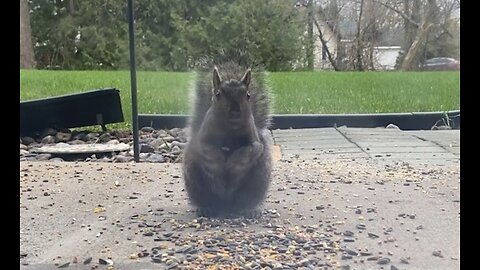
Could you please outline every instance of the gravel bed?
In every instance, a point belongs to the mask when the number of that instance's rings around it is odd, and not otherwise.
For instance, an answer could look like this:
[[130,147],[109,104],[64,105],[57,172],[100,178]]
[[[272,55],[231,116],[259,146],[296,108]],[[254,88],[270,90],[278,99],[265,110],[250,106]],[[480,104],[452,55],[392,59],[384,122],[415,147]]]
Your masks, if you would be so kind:
[[[98,162],[114,162],[118,163],[133,162],[133,136],[131,131],[118,131],[114,130],[106,132],[94,132],[86,130],[57,130],[49,128],[44,130],[36,136],[26,136],[20,137],[20,160],[37,161],[75,161]],[[141,162],[160,163],[174,163],[181,162],[181,154],[187,142],[187,129],[174,128],[170,129],[156,130],[150,127],[144,127],[139,132],[139,156]],[[128,144],[131,148],[127,151],[117,151],[97,153],[78,153],[74,154],[66,153],[43,153],[39,149],[45,146],[63,147],[67,149],[69,146],[78,145],[86,146],[91,145],[102,145],[111,146],[120,144]]]

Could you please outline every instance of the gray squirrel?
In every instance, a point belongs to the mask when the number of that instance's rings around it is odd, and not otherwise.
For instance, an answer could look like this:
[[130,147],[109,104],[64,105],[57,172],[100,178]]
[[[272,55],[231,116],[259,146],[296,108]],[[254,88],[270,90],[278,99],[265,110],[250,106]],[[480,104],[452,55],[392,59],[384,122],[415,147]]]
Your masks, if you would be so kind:
[[196,206],[199,216],[237,216],[256,217],[261,214],[259,207],[265,199],[270,184],[272,164],[271,151],[272,140],[269,133],[270,117],[270,94],[262,77],[263,73],[259,73],[252,77],[252,71],[232,62],[228,62],[213,67],[213,77],[211,72],[198,72],[194,92],[193,112],[189,122],[190,132],[189,141],[185,149],[183,159],[183,173],[186,190],[191,203]]

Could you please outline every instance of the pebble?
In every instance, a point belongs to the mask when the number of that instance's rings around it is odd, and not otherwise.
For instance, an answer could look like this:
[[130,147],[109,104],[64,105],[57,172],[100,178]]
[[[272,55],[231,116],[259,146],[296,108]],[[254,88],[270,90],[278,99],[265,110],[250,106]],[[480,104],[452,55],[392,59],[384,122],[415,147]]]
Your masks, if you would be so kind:
[[165,157],[164,159],[163,155],[159,154],[152,154],[146,159],[147,162],[160,163],[166,162],[165,161]]
[[40,161],[45,161],[51,158],[52,156],[51,154],[45,153],[41,153],[43,154],[38,154],[36,157],[37,160]]
[[444,257],[441,251],[440,250],[436,250],[432,252],[433,257],[434,256],[443,258]]
[[390,263],[391,260],[389,258],[385,257],[381,258],[377,260],[377,264],[380,264],[381,265]]
[[71,140],[72,135],[71,133],[59,132],[55,135],[56,140],[62,142],[66,142],[70,140]]
[[356,228],[360,230],[365,230],[366,229],[366,225],[364,224],[358,224],[357,223]]
[[155,151],[154,147],[148,144],[140,144],[140,153],[153,153]]
[[348,255],[357,256],[358,254],[359,253],[351,249],[347,248],[346,252],[347,252]]
[[119,155],[114,158],[113,162],[124,163],[129,162],[133,160],[133,157],[129,157],[121,155]]
[[51,135],[48,135],[44,137],[41,141],[42,144],[52,144],[56,142],[56,138],[55,137]]
[[27,146],[33,143],[35,143],[35,139],[34,139],[31,137],[25,136],[27,137],[22,137],[20,138],[21,142],[21,144],[27,145]]
[[40,133],[40,137],[45,137],[50,135],[54,137],[57,132],[57,130],[52,128],[47,128],[41,131],[43,132]]
[[141,130],[142,132],[151,133],[155,131],[155,129],[151,127],[147,127],[149,126],[145,127],[142,127]]
[[[106,162],[115,162],[122,163],[133,162],[133,147],[124,153],[119,153],[113,156],[108,153],[85,154],[84,157],[77,155],[71,155],[65,154],[61,155],[42,154],[35,151],[45,145],[58,145],[63,144],[67,145],[94,144],[104,144],[115,145],[121,142],[133,145],[133,137],[130,131],[93,132],[87,131],[72,131],[67,130],[57,131],[54,129],[46,129],[39,138],[26,136],[20,137],[20,160],[30,160],[73,161]],[[181,162],[181,156],[183,151],[187,144],[187,134],[186,129],[156,130],[149,127],[143,127],[140,132],[141,142],[139,145],[140,161],[155,163],[168,163]]]
[[70,264],[70,262],[68,262],[63,264],[62,264],[57,267],[59,268],[67,268]]

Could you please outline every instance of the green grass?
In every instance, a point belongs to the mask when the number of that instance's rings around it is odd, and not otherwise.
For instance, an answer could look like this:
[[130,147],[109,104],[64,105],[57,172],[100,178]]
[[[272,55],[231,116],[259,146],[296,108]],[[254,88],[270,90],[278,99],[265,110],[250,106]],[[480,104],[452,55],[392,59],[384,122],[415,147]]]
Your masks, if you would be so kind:
[[269,80],[275,95],[275,111],[282,113],[317,113],[328,114],[351,113],[386,113],[409,112],[442,111],[460,109],[460,77],[459,72],[318,72],[284,73],[270,73]]
[[[460,109],[460,72],[273,72],[268,75],[267,79],[273,91],[274,99],[273,105],[274,113],[304,114],[309,113],[335,114],[342,113],[375,113],[398,112],[443,111]],[[119,89],[126,123],[116,124],[115,127],[129,127],[131,122],[131,108],[130,75],[129,71],[64,71],[20,70],[20,100],[27,100],[80,92],[96,89],[112,87]],[[138,108],[139,113],[168,114],[188,114],[189,89],[194,78],[193,73],[159,72],[141,72],[137,72]]]
[[[132,120],[131,109],[131,92],[130,71],[56,71],[34,70],[20,70],[20,100],[26,100],[49,97],[87,91],[97,89],[114,87],[120,90],[121,102],[125,120],[125,124],[114,124],[113,127],[121,128],[122,127],[128,128]],[[138,113],[158,113],[167,114],[188,113],[187,99],[190,82],[194,79],[193,73],[167,72],[137,72],[137,87]]]

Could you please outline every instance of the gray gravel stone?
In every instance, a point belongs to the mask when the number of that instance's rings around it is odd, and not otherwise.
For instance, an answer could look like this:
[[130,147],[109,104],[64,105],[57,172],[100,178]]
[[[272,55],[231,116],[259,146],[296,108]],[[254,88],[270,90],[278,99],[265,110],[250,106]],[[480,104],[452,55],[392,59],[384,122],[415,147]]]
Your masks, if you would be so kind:
[[145,132],[150,133],[154,132],[154,128],[150,127],[144,127],[140,129],[142,130],[141,131]]
[[146,144],[140,144],[140,153],[152,153],[156,150],[155,149],[152,145]]
[[377,264],[380,264],[381,265],[390,263],[391,260],[389,258],[385,257],[378,259]]
[[48,136],[48,135],[55,136],[57,132],[58,131],[52,128],[47,128],[41,131],[43,132],[40,133],[40,137],[43,137],[41,138]]
[[21,143],[22,143],[26,145],[30,145],[31,143],[35,143],[35,139],[31,138],[33,137],[28,137],[28,136],[26,137],[22,137],[21,139]]
[[108,133],[103,133],[103,134],[99,136],[100,143],[101,142],[105,143],[111,140],[112,138],[112,136]]
[[44,153],[46,154],[38,154],[36,157],[36,159],[40,161],[44,161],[49,159],[51,158],[51,154],[50,154]]
[[76,139],[74,140],[73,140],[69,142],[68,143],[72,145],[76,145],[85,144],[85,142],[81,140]]
[[77,133],[71,137],[73,138],[71,139],[76,140],[85,141],[89,140],[87,138],[87,134],[84,132],[79,132],[81,133]]
[[187,143],[177,141],[173,141],[171,145],[172,145],[172,147],[178,146],[179,148],[184,149],[186,147]]
[[165,159],[161,154],[151,154],[146,160],[147,162],[162,163],[166,160]]
[[51,135],[48,135],[44,137],[43,138],[41,141],[42,144],[52,144],[56,142],[56,138],[55,137]]
[[[108,153],[99,154],[99,156],[90,157],[68,156],[61,158],[65,161],[110,162],[129,162],[133,160],[133,137],[130,131],[113,131],[101,133],[86,131],[75,131],[63,130],[54,134],[42,138],[42,141],[38,143],[34,140],[40,141],[41,138],[25,137],[20,138],[20,146],[21,152],[19,157],[23,160],[31,155],[36,161],[37,149],[47,145],[56,144],[55,147],[65,143],[69,145],[96,144],[102,144],[117,145],[121,142],[130,145],[130,150],[122,152],[117,152],[112,156]],[[162,163],[181,162],[182,153],[187,144],[187,134],[184,129],[162,130],[155,130],[151,128],[144,128],[141,132],[139,139],[140,160],[144,162]],[[42,155],[40,158],[45,159]],[[50,133],[54,133],[51,129]]]
[[117,155],[113,160],[113,162],[122,163],[124,163],[129,162],[133,160],[133,157],[129,157],[122,155]]
[[86,141],[96,141],[98,138],[99,134],[97,133],[92,132],[87,134],[86,133],[85,140]]
[[65,142],[69,141],[71,139],[72,135],[71,133],[59,132],[55,135],[55,136],[58,141]]

